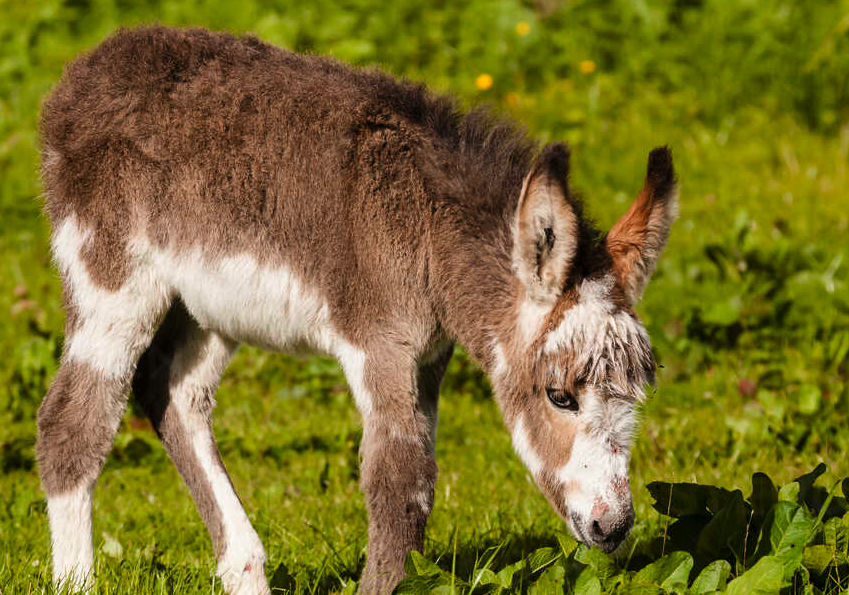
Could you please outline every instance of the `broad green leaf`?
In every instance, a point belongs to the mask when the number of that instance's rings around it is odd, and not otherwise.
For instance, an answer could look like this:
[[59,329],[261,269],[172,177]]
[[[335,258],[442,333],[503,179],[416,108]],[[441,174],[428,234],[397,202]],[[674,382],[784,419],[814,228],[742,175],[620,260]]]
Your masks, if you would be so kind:
[[779,501],[795,503],[798,502],[800,487],[795,481],[785,485],[779,490],[778,497]]
[[695,552],[697,548],[699,536],[704,528],[709,524],[712,519],[710,515],[706,514],[685,516],[677,519],[669,526],[666,537],[665,550],[672,551],[684,551]]
[[[655,584],[632,582],[626,582],[616,590],[604,589],[605,595],[608,593],[616,593],[619,595],[667,595],[667,592],[659,586]],[[579,591],[575,591],[576,595]]]
[[837,548],[845,554],[849,556],[849,511],[839,520],[839,524],[835,528],[834,542]]
[[758,472],[752,475],[752,493],[749,500],[753,509],[752,522],[758,525],[762,522],[768,512],[775,505],[778,500],[778,492],[773,482],[766,474]]
[[528,591],[528,595],[552,595],[559,592],[562,593],[565,582],[565,570],[562,565],[558,564],[545,570]]
[[567,558],[575,552],[578,546],[578,542],[570,536],[560,533],[557,535],[557,539],[563,554]]
[[798,501],[801,504],[805,499],[809,491],[816,481],[827,469],[825,464],[821,463],[820,462],[814,470],[795,479],[794,482],[800,486],[799,490]]
[[584,595],[601,595],[601,583],[593,567],[587,566],[577,578],[575,585],[574,593]]
[[523,559],[500,570],[496,575],[496,584],[499,584],[503,588],[508,589],[511,587],[514,574],[519,571],[525,568],[527,564],[527,560]]
[[703,514],[707,511],[715,512],[722,508],[731,496],[732,492],[713,486],[690,483],[678,483],[652,482],[647,487],[655,501],[652,505],[655,509],[662,514],[677,518],[690,515]]
[[531,572],[535,572],[544,567],[550,564],[560,556],[560,553],[553,548],[549,547],[544,547],[536,550],[526,557],[528,567]]
[[621,572],[620,570],[611,559],[611,558],[596,548],[591,549],[582,544],[576,549],[575,560],[591,567],[602,584],[607,585],[609,580]]
[[716,560],[705,567],[694,581],[690,589],[691,593],[695,595],[702,595],[716,591],[722,590],[726,585],[731,571],[731,565],[725,560]]
[[742,542],[745,533],[748,520],[748,509],[739,490],[736,490],[731,500],[714,517],[702,531],[698,539],[697,552],[708,559],[715,559],[721,557],[726,546],[732,545],[736,546],[738,541]]
[[633,578],[633,582],[654,584],[666,590],[679,589],[687,585],[694,562],[692,557],[688,552],[678,551],[666,555],[640,570]]
[[783,575],[785,564],[774,556],[767,556],[762,558],[750,569],[740,576],[728,583],[726,595],[771,595],[779,593],[784,584]]
[[779,502],[769,513],[763,527],[758,552],[758,557],[767,555],[780,561],[784,564],[784,577],[789,579],[801,564],[805,546],[815,523],[805,507],[789,502]]
[[719,488],[715,486],[708,486],[707,492],[706,507],[710,513],[716,514],[728,505],[729,502],[738,500],[737,495],[742,502],[742,492],[739,490],[730,491],[723,488]]
[[405,563],[405,570],[408,576],[426,576],[436,574],[442,574],[443,572],[436,564],[428,560],[418,551],[412,550],[408,554]]
[[676,518],[689,515],[705,513],[706,496],[702,486],[695,484],[675,484],[664,482],[650,482],[647,487],[655,501],[652,505],[655,509],[662,514]]
[[822,528],[823,540],[825,543],[833,548],[838,548],[842,546],[841,540],[844,538],[843,534],[842,519],[834,517],[824,523]]
[[817,575],[822,574],[825,570],[835,559],[835,551],[833,547],[826,545],[815,545],[804,548],[803,565],[811,572]]
[[485,585],[490,584],[499,584],[497,576],[493,571],[488,568],[483,569],[479,570],[475,573],[474,578],[473,584]]

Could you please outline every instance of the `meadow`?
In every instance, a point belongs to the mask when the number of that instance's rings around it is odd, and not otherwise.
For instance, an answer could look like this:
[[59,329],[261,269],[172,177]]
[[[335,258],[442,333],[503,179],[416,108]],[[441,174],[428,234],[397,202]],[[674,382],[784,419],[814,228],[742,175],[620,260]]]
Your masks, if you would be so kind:
[[[639,308],[661,367],[632,450],[631,480],[638,522],[627,542],[611,557],[577,544],[538,491],[511,446],[481,370],[458,349],[443,385],[437,451],[440,474],[424,555],[411,554],[399,593],[849,593],[849,263],[849,1],[729,0],[475,0],[423,2],[248,0],[232,3],[203,0],[1,0],[0,9],[0,590],[1,595],[49,592],[49,533],[33,453],[36,410],[55,372],[63,338],[59,281],[49,258],[49,225],[41,212],[37,123],[40,101],[59,78],[64,63],[122,25],[155,22],[251,32],[274,44],[382,68],[456,95],[467,105],[485,102],[519,120],[541,141],[567,140],[572,148],[572,182],[603,229],[611,225],[640,190],[648,150],[665,143],[673,149],[681,190],[681,216]],[[321,358],[298,359],[242,347],[229,368],[218,394],[215,428],[224,462],[268,553],[267,574],[276,593],[353,593],[363,564],[368,526],[358,485],[357,450],[362,429],[351,397],[336,362]],[[95,494],[96,593],[218,593],[212,547],[189,495],[138,407],[131,402]]]

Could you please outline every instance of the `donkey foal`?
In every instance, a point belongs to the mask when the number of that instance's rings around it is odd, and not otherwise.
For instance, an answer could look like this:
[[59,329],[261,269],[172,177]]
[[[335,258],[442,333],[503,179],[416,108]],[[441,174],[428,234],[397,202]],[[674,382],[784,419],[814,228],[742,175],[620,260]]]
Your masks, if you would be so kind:
[[664,246],[675,214],[676,188],[669,150],[652,150],[643,193],[607,234],[598,233],[567,186],[569,151],[560,143],[539,149],[517,126],[476,109],[463,114],[450,99],[374,70],[359,70],[326,58],[293,54],[256,40],[199,30],[156,27],[121,31],[67,66],[61,81],[44,103],[41,120],[43,175],[54,257],[63,280],[66,340],[60,368],[39,412],[37,453],[53,541],[53,572],[56,583],[83,589],[92,584],[91,497],[132,388],[194,499],[213,540],[221,580],[229,594],[268,594],[264,551],[220,460],[210,422],[220,376],[240,342],[282,351],[306,348],[333,355],[341,364],[363,419],[362,484],[369,516],[369,544],[360,593],[388,593],[402,577],[405,554],[422,547],[437,474],[434,452],[439,386],[456,341],[461,342],[488,374],[516,449],[547,498],[580,540],[610,552],[625,538],[635,518],[628,483],[629,451],[638,403],[655,370],[647,334],[633,310]]

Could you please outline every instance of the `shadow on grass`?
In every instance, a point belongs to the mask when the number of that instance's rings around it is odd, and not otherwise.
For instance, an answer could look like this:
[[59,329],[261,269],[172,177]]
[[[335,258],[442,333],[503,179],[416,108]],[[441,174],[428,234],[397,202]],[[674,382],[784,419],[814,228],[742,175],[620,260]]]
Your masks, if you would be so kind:
[[[443,570],[449,573],[453,572],[462,581],[472,582],[474,573],[485,567],[497,570],[525,559],[531,553],[541,548],[550,547],[557,551],[560,547],[555,532],[519,534],[494,534],[489,537],[469,539],[457,544],[455,552],[453,543],[426,544],[426,558],[434,561]],[[320,567],[300,570],[284,563],[278,564],[269,581],[273,593],[277,594],[314,592],[319,593],[338,592],[351,582],[357,583],[365,566],[365,556],[361,553],[356,560],[344,560],[338,556],[329,555]],[[523,569],[516,576],[521,578],[519,584],[530,586],[533,572],[529,569]]]

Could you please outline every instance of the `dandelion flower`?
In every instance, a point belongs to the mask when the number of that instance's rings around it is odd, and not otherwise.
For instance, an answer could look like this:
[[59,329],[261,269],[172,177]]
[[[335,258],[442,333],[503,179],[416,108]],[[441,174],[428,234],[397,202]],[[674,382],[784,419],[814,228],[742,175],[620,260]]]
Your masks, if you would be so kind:
[[530,25],[526,22],[522,21],[517,24],[515,28],[516,32],[519,36],[523,36],[527,35],[530,31]]
[[596,65],[594,61],[590,60],[582,60],[579,65],[580,71],[584,74],[590,74],[595,71]]
[[494,81],[492,76],[487,73],[483,73],[478,76],[475,80],[475,84],[476,88],[482,91],[486,91],[492,87]]

